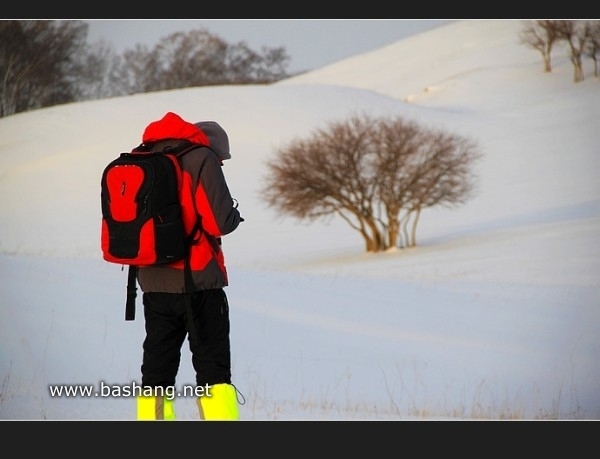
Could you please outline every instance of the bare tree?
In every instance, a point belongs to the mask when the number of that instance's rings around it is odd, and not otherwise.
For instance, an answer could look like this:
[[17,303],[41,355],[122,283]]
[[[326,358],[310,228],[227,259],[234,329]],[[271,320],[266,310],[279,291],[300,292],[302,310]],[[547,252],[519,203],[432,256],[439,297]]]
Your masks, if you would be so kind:
[[160,89],[172,89],[185,87],[226,84],[226,63],[227,43],[218,37],[211,34],[204,29],[196,29],[186,33],[180,32],[169,35],[158,44],[154,51],[156,62],[160,64]]
[[590,33],[589,40],[586,47],[585,54],[593,60],[594,64],[594,76],[599,78],[600,74],[599,58],[600,54],[600,21],[590,21]]
[[282,79],[288,76],[286,69],[289,63],[289,57],[286,53],[284,48],[275,48],[261,47],[261,53],[251,50],[244,41],[229,46],[227,50],[226,67],[228,73],[227,84],[245,84],[249,83],[258,84],[268,84]]
[[[389,213],[388,220],[393,222],[395,214],[402,225],[404,245],[410,247],[416,246],[416,230],[422,210],[434,206],[456,207],[465,203],[471,196],[474,189],[475,177],[471,169],[474,161],[480,158],[477,146],[473,140],[439,130],[421,128],[414,123],[405,123],[402,127],[397,122],[389,124],[386,129],[392,129],[395,136],[398,130],[409,129],[412,135],[405,144],[398,144],[400,149],[404,149],[407,144],[409,149],[400,155],[408,158],[404,167],[402,180],[398,180],[396,184],[404,184],[403,193],[391,194],[383,200],[387,209],[392,209],[399,196],[403,196],[400,212],[396,214]],[[412,219],[412,231],[408,233],[408,224]]]
[[582,57],[587,47],[590,37],[591,30],[589,21],[581,21],[565,20],[560,21],[556,29],[559,39],[566,41],[568,43],[570,51],[570,58],[574,71],[573,79],[575,83],[580,82],[584,80],[584,73],[582,63]]
[[117,55],[112,45],[102,42],[89,45],[87,39],[88,25],[83,21],[21,20],[0,20],[0,117],[20,112],[68,102],[196,86],[235,84],[262,84],[274,82],[287,77],[286,68],[290,60],[283,48],[262,48],[260,52],[253,51],[243,42],[232,45],[203,29],[174,33],[164,38],[152,49],[139,44],[124,52],[122,56]]
[[253,82],[262,84],[271,83],[281,80],[290,76],[287,70],[287,68],[290,62],[290,57],[287,53],[284,47],[269,48],[263,46],[261,49],[262,64],[258,70],[257,75],[253,78]]
[[365,115],[351,117],[344,121],[334,122],[316,131],[310,139],[299,139],[278,150],[274,158],[267,162],[268,175],[260,192],[267,204],[283,213],[301,219],[313,220],[334,215],[339,216],[363,237],[366,252],[376,252],[397,246],[402,232],[402,225],[414,216],[411,237],[407,238],[404,245],[415,246],[417,221],[422,209],[438,205],[454,206],[465,203],[473,189],[473,176],[469,166],[480,157],[475,142],[457,135],[425,128],[414,122],[398,117],[392,119],[376,118]]
[[290,59],[282,48],[262,48],[263,55],[252,50],[243,42],[232,45],[205,29],[200,28],[191,31],[174,33],[165,37],[149,52],[146,47],[138,45],[132,50],[124,51],[124,64],[121,70],[122,77],[129,82],[130,93],[213,85],[269,83],[287,77],[285,69]]
[[80,61],[79,70],[73,84],[78,87],[79,100],[91,100],[130,94],[126,79],[123,76],[121,71],[123,67],[121,56],[117,55],[113,45],[105,41],[101,41],[92,45],[82,53]]
[[0,73],[2,81],[0,89],[0,116],[5,116],[19,112],[74,101],[79,98],[78,87],[72,83],[78,78],[78,73],[81,68],[78,60],[87,45],[85,41],[87,35],[88,25],[82,21],[8,20],[1,20],[0,25]]
[[156,54],[151,52],[146,45],[136,44],[133,49],[126,50],[123,54],[123,58],[122,65],[118,73],[121,80],[121,84],[126,87],[127,94],[131,94],[142,93],[159,90],[161,78],[161,67],[158,61]]
[[554,45],[558,39],[558,33],[557,28],[560,21],[550,20],[537,20],[535,21],[527,21],[519,34],[520,42],[540,52],[542,56],[544,65],[544,72],[548,73],[552,71],[551,53]]

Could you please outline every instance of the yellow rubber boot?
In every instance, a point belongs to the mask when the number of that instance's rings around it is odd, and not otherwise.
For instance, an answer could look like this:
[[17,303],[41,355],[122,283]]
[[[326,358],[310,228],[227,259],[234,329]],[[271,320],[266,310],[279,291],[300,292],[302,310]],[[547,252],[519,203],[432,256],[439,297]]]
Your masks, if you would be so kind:
[[142,395],[137,397],[137,420],[175,420],[174,401],[173,399],[168,399],[163,396],[146,396]]
[[239,416],[236,390],[233,385],[223,383],[210,386],[208,393],[198,398],[197,403],[201,419],[208,420],[238,420]]

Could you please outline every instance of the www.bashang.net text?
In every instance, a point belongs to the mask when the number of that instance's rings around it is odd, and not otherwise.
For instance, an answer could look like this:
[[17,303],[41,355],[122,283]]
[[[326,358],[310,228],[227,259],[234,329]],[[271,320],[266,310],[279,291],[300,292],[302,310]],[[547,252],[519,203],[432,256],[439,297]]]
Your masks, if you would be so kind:
[[127,397],[150,396],[162,396],[168,400],[172,400],[176,397],[193,397],[210,396],[210,385],[199,386],[183,385],[179,391],[174,386],[162,387],[155,387],[142,386],[134,382],[125,385],[109,384],[102,381],[97,385],[68,385],[64,384],[48,386],[51,397]]

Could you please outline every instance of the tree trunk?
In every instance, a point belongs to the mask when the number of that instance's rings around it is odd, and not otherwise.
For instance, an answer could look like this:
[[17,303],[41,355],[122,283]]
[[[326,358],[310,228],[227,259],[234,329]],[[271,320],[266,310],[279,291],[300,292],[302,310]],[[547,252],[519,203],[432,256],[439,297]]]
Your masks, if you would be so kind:
[[388,240],[388,248],[395,247],[398,245],[400,222],[396,219],[389,217]]
[[385,245],[383,238],[380,232],[375,225],[374,227],[370,221],[368,225],[371,231],[371,235],[366,231],[361,231],[361,235],[362,235],[365,242],[365,248],[367,252],[372,252],[374,253],[380,251]]
[[365,244],[365,248],[366,252],[373,252],[374,242],[366,230],[360,230],[360,233],[363,238]]
[[551,58],[549,54],[543,54],[544,66],[544,72],[547,73],[551,73],[552,68],[551,67]]
[[412,227],[411,243],[410,246],[414,248],[417,244],[416,243],[416,233],[417,223],[418,223],[421,210],[422,209],[418,208],[415,214],[415,218]]
[[369,228],[371,232],[372,252],[377,252],[383,250],[387,248],[384,237],[379,229],[375,220],[371,219],[367,221],[367,223]]
[[574,62],[574,82],[576,83],[580,82],[584,80],[584,74],[581,59],[580,59],[576,62]]
[[402,225],[402,231],[404,242],[403,247],[409,247],[410,245],[410,240],[408,231],[407,227],[410,220],[411,212],[407,213],[403,220]]

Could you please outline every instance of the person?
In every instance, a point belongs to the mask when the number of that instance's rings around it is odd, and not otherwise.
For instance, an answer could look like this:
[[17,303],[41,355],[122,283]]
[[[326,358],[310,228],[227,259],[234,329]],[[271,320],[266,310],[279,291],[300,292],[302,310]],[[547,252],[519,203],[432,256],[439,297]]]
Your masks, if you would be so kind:
[[[186,285],[183,261],[161,266],[139,267],[137,281],[143,293],[145,332],[141,370],[143,392],[137,397],[137,418],[141,420],[162,419],[175,419],[173,391],[180,362],[182,348],[187,335],[196,377],[196,389],[207,388],[195,392],[200,418],[206,420],[235,420],[239,419],[237,391],[231,380],[230,320],[228,300],[224,289],[228,284],[228,276],[220,238],[234,231],[243,220],[231,195],[222,170],[223,161],[231,158],[228,135],[216,121],[188,122],[174,112],[169,112],[161,119],[150,123],[144,131],[141,141],[153,151],[162,151],[166,148],[175,148],[188,142],[207,146],[195,149],[181,157],[182,180],[181,201],[184,223],[189,233],[197,232],[189,252],[188,260],[192,280]],[[191,301],[186,303],[185,288],[192,283]],[[152,388],[151,395],[147,394],[146,388]]]

